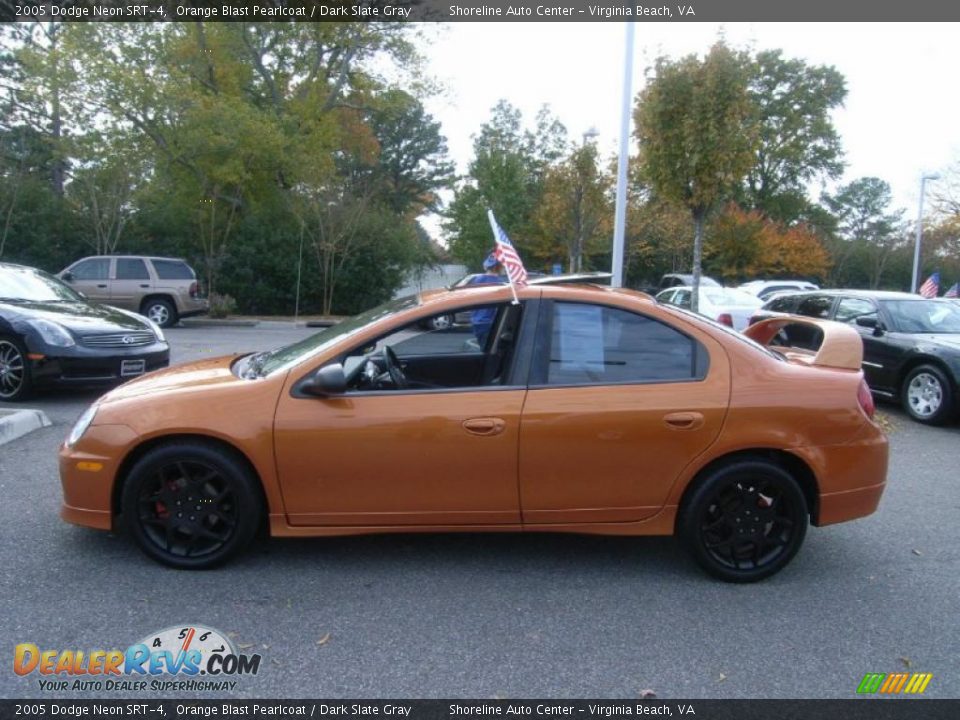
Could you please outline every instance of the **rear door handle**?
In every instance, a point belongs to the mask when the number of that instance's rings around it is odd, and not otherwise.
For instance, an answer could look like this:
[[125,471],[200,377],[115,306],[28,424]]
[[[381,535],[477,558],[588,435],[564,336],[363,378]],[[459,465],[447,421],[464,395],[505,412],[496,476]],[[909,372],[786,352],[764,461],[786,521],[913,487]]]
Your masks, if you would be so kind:
[[108,286],[105,284],[98,284],[97,287],[103,289],[107,288]]
[[480,418],[473,418],[466,420],[462,423],[463,428],[470,434],[485,436],[492,436],[500,434],[505,429],[506,423],[503,419],[494,417],[482,417]]
[[702,414],[697,412],[676,412],[665,415],[663,419],[666,425],[673,429],[693,430],[702,426],[704,422],[704,418]]
[[150,287],[149,284],[140,284],[139,287],[142,288],[148,288]]

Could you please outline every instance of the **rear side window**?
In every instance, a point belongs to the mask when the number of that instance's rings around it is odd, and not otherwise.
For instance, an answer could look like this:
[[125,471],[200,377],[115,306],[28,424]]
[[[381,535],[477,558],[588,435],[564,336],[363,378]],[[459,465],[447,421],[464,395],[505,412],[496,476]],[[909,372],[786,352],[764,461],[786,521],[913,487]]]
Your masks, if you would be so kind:
[[553,304],[552,333],[549,356],[545,371],[547,385],[579,385],[683,381],[702,378],[706,371],[706,351],[692,338],[655,319],[615,308],[587,304],[558,302]]
[[195,275],[192,269],[185,263],[180,261],[160,260],[153,260],[153,265],[159,279],[166,280],[191,280],[195,279]]
[[110,262],[109,258],[96,258],[82,261],[73,267],[70,271],[74,278],[78,280],[105,280],[109,279],[109,274]]
[[833,297],[827,296],[813,296],[801,300],[796,313],[813,318],[824,319],[829,318],[830,312],[833,302]]
[[149,280],[150,276],[143,260],[138,258],[118,258],[116,262],[116,279],[121,280]]
[[797,298],[790,296],[784,296],[773,299],[765,305],[765,309],[778,312],[792,312]]

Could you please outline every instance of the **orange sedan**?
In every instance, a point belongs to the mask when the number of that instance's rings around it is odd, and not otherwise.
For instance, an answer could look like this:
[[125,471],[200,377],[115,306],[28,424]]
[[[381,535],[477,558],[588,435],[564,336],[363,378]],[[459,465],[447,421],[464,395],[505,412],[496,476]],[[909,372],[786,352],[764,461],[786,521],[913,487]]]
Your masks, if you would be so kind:
[[[509,287],[488,285],[433,292],[388,303],[289,346],[268,352],[204,360],[148,374],[106,394],[83,414],[60,450],[64,520],[107,531],[121,521],[145,552],[157,561],[179,568],[208,568],[246,547],[264,524],[275,537],[421,531],[533,531],[636,535],[676,534],[706,571],[726,581],[755,581],[779,571],[797,554],[809,524],[820,526],[870,515],[876,508],[885,485],[888,448],[860,370],[862,344],[856,332],[840,324],[791,317],[814,326],[824,339],[817,353],[766,346],[785,320],[758,322],[745,336],[636,292],[589,286],[527,286],[515,303]],[[427,331],[431,316],[472,317],[473,323]]]

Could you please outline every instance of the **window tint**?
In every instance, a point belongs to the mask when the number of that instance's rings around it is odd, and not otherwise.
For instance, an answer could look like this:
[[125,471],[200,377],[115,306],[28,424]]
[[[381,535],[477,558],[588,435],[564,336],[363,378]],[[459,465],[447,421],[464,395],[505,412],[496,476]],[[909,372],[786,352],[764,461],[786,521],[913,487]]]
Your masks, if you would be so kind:
[[779,312],[792,312],[795,305],[796,298],[788,295],[776,298],[768,302],[764,309]]
[[859,298],[842,298],[839,302],[835,316],[835,319],[840,322],[852,322],[858,317],[876,314],[876,309],[871,301]]
[[688,380],[702,375],[697,368],[699,354],[696,341],[659,321],[623,310],[593,305],[569,303],[554,303],[550,354],[546,375],[546,383],[555,385],[677,381]]
[[195,279],[195,275],[192,269],[186,263],[178,261],[162,260],[153,260],[152,262],[156,273],[159,279],[168,280],[191,280]]
[[109,268],[110,262],[109,258],[97,258],[83,261],[74,266],[70,271],[74,278],[78,280],[107,280],[109,277]]
[[801,300],[796,313],[814,318],[823,319],[828,318],[833,301],[833,297],[829,296],[812,296]]
[[116,261],[116,279],[121,280],[149,280],[150,277],[145,264],[143,260],[138,258],[118,258]]

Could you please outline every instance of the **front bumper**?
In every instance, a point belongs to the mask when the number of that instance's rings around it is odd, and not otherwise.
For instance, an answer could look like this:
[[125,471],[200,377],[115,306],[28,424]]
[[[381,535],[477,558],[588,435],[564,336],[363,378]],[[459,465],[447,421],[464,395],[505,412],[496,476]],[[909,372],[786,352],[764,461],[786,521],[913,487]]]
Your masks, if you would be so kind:
[[132,349],[97,349],[78,346],[67,348],[45,349],[36,354],[43,354],[43,359],[31,360],[32,379],[35,386],[113,384],[125,381],[143,374],[124,374],[124,361],[144,361],[143,373],[164,368],[169,365],[169,346],[165,343],[154,343],[153,345]]

